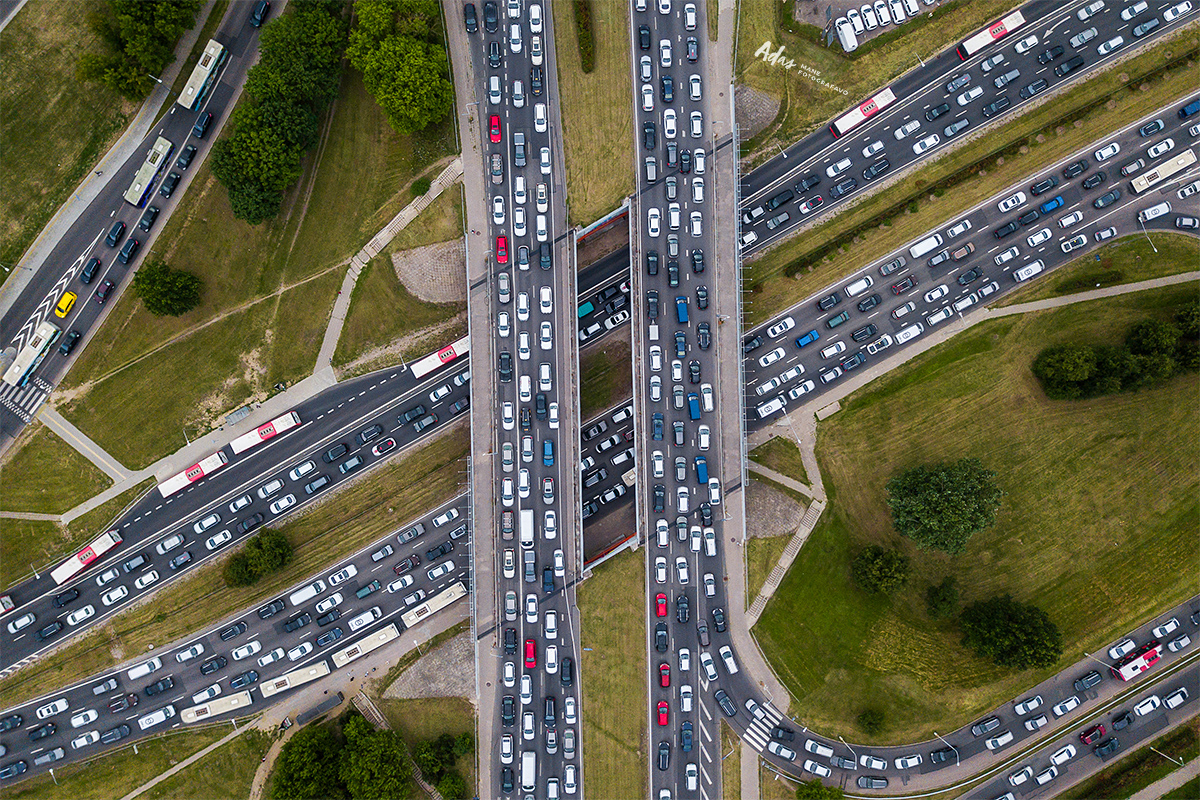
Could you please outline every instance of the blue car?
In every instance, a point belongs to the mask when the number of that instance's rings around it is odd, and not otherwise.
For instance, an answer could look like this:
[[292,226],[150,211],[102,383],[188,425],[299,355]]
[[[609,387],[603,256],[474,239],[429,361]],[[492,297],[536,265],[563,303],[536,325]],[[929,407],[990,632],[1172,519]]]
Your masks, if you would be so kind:
[[809,331],[808,333],[796,339],[796,345],[798,348],[802,348],[817,341],[820,337],[818,331],[814,329]]
[[1065,205],[1065,201],[1061,194],[1042,204],[1039,208],[1040,214],[1046,214]]

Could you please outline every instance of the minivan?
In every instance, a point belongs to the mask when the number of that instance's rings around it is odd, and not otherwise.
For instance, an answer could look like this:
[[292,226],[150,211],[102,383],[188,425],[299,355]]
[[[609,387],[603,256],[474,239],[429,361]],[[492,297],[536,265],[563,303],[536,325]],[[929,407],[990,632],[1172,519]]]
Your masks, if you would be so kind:
[[1039,259],[1024,266],[1014,272],[1013,277],[1016,282],[1021,282],[1026,280],[1043,271],[1044,267],[1043,261]]

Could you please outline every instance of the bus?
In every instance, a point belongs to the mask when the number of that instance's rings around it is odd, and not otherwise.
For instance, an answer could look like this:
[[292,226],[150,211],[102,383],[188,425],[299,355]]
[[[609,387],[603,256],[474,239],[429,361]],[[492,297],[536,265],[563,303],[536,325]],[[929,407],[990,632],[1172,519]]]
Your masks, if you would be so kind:
[[213,84],[218,69],[226,57],[227,52],[223,45],[215,40],[210,39],[205,48],[189,79],[177,101],[183,107],[190,110],[196,110],[207,95]]
[[274,679],[268,680],[261,685],[260,691],[264,699],[284,691],[307,683],[329,674],[331,670],[325,659],[298,669]]
[[208,720],[235,710],[244,710],[253,703],[250,691],[243,691],[226,697],[219,697],[207,703],[185,709],[181,714],[181,718],[184,723],[191,723]]
[[233,453],[240,454],[272,438],[278,434],[299,426],[301,422],[298,412],[290,411],[288,413],[270,421],[254,430],[232,440],[230,444]]
[[465,587],[461,581],[453,584],[424,603],[401,615],[401,619],[406,628],[412,628],[427,617],[431,616],[467,594]]
[[1135,195],[1140,194],[1196,163],[1197,159],[1192,149],[1188,148],[1176,156],[1159,164],[1154,168],[1136,177],[1129,182],[1130,189]]
[[419,379],[450,363],[460,356],[467,354],[469,350],[469,337],[463,337],[450,345],[411,364],[410,368],[415,377]]
[[337,652],[332,657],[335,668],[340,668],[386,644],[399,637],[400,633],[395,624],[392,623]]
[[1005,37],[1023,26],[1026,22],[1020,11],[1016,10],[970,37],[959,45],[956,51],[961,60],[966,60],[987,46]]
[[894,102],[897,98],[889,87],[863,102],[853,109],[837,119],[831,124],[830,129],[835,138],[842,136],[859,125],[865,122],[871,117]]
[[57,585],[61,585],[74,577],[96,560],[122,543],[123,537],[115,530],[110,530],[102,534],[90,544],[72,556],[65,562],[51,572],[51,576]]
[[1129,681],[1151,668],[1161,658],[1162,646],[1158,640],[1152,640],[1134,652],[1127,655],[1110,668],[1112,676],[1122,681]]
[[228,463],[228,457],[221,451],[217,451],[183,471],[169,478],[157,487],[163,497],[167,497],[214,472]]
[[47,321],[43,321],[36,328],[32,336],[3,375],[3,382],[13,387],[22,387],[26,385],[33,370],[40,364],[42,359],[49,348],[61,333],[61,329]]
[[159,136],[149,152],[145,161],[136,174],[130,187],[124,195],[125,201],[137,207],[144,205],[153,188],[154,182],[162,168],[168,163],[173,150],[173,143],[164,137]]

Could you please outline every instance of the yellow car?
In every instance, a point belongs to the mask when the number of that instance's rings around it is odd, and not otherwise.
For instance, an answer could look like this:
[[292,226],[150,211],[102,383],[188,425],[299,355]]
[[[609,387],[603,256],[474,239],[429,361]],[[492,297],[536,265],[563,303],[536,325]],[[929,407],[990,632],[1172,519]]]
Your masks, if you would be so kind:
[[68,291],[64,293],[55,308],[55,315],[60,318],[65,318],[72,309],[77,298],[77,294]]

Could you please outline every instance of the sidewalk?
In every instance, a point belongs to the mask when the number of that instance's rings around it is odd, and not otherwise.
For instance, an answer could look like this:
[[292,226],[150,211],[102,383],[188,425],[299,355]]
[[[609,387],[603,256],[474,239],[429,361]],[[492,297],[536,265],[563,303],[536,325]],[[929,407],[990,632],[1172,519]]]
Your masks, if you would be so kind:
[[1132,795],[1131,800],[1157,800],[1169,792],[1174,790],[1200,775],[1200,758],[1195,758],[1185,765],[1147,787]]

